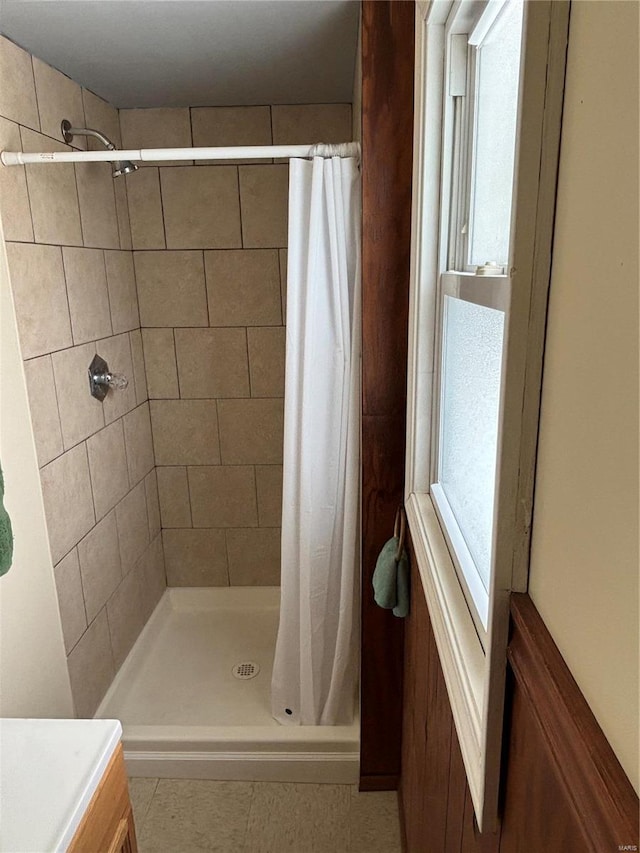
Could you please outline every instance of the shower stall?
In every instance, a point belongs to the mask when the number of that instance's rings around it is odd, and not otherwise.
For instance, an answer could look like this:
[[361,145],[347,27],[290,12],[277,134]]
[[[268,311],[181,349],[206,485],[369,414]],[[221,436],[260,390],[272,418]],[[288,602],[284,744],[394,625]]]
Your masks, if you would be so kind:
[[[319,200],[322,223],[340,185],[339,164],[350,163],[347,230],[358,231],[357,146],[336,144],[352,138],[352,104],[138,109],[117,110],[0,37],[13,62],[33,65],[34,97],[21,114],[2,117],[21,130],[1,137],[0,200],[72,690],[78,716],[117,718],[123,722],[125,755],[131,775],[224,779],[354,782],[358,779],[357,626],[358,562],[352,562],[350,579],[340,581],[341,568],[359,556],[353,510],[359,476],[352,436],[359,431],[347,394],[311,449],[310,485],[295,493],[300,471],[285,469],[285,514],[290,516],[288,533],[282,537],[283,444],[311,433],[302,415],[288,409],[284,363],[296,346],[288,312],[307,312],[308,329],[320,315],[316,294],[301,308],[300,277],[318,266],[317,244],[295,249],[295,278],[287,274],[290,230],[287,226],[289,158],[326,170],[330,202]],[[334,232],[347,261],[327,250],[326,274],[345,281],[348,290],[326,305],[326,317],[348,327],[347,370],[340,361],[330,384],[345,381],[353,402],[357,369],[357,250],[344,248],[340,227]],[[296,661],[299,683],[274,719],[272,679],[281,611],[281,553],[287,552],[299,612],[278,642],[282,673],[290,666],[292,644],[302,642]],[[338,444],[326,467],[350,469],[352,483],[328,483],[339,521],[328,522],[317,462],[320,446],[340,422],[350,423],[351,451]],[[312,645],[319,626],[306,604],[319,601],[317,583],[303,579],[305,549],[316,558],[328,551],[339,573],[319,608],[330,637]],[[339,661],[326,679],[342,700],[336,723],[309,724],[304,695],[322,692],[318,649]],[[297,508],[313,513],[316,492],[322,496],[324,534],[298,537]],[[77,92],[80,109],[52,116],[40,89]],[[308,375],[299,388],[313,402],[318,393]],[[347,489],[348,532],[330,525],[342,523]],[[318,356],[316,341],[305,357]]]

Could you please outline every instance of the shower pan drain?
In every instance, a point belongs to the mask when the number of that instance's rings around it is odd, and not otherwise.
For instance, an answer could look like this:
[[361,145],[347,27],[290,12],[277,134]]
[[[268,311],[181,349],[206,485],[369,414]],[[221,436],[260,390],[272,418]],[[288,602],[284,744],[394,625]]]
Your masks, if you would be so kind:
[[260,666],[254,662],[242,662],[235,665],[232,670],[233,675],[238,679],[245,680],[251,679],[258,675],[260,671]]

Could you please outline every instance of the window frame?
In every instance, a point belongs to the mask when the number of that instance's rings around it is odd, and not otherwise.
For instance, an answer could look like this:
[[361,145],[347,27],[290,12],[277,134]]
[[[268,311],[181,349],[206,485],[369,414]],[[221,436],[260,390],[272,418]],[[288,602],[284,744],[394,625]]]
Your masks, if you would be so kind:
[[[482,831],[494,831],[497,821],[510,591],[526,591],[547,297],[549,284],[569,12],[566,0],[540,0],[525,3],[525,40],[523,45],[522,102],[516,157],[517,178],[512,207],[512,254],[509,271],[512,287],[503,394],[502,439],[499,448],[495,517],[496,542],[485,644],[479,637],[430,494],[434,445],[440,329],[440,258],[444,257],[439,224],[441,213],[441,157],[448,128],[443,115],[445,28],[453,0],[417,0],[412,235],[410,286],[406,481],[405,504],[416,560],[431,619],[478,824]],[[474,2],[475,20],[488,3]]]

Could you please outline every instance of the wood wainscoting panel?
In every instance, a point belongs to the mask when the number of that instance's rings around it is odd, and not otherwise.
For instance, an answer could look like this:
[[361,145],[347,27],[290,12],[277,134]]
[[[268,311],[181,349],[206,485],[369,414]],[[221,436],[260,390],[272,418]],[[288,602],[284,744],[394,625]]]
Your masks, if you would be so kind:
[[405,459],[407,350],[408,328],[413,123],[414,3],[401,0],[364,0],[362,7],[362,180],[363,191],[362,358],[363,387],[362,478],[361,741],[361,790],[396,789],[400,771],[403,647],[403,621],[374,605],[371,583],[376,558],[384,542],[392,535],[396,509],[403,499]]
[[501,798],[501,823],[497,834],[479,834],[455,729],[444,688],[444,681],[418,571],[412,569],[412,606],[406,625],[402,766],[400,789],[400,810],[406,853],[603,853],[638,850],[638,798],[528,595],[512,595],[512,635],[508,650],[508,670],[504,762]]
[[404,437],[398,430],[396,416],[364,416],[362,426],[362,458],[363,472],[362,495],[363,534],[362,549],[362,640],[361,663],[361,790],[396,790],[399,781],[402,720],[403,620],[394,617],[391,611],[379,608],[373,601],[372,579],[377,556],[385,541],[392,535],[395,515],[400,500],[398,478],[398,472],[404,465]]
[[411,549],[411,611],[406,621],[402,764],[400,791],[400,807],[406,853],[499,853],[499,834],[479,834],[474,818],[473,807],[439,658],[420,577]]
[[532,601],[527,594],[513,594],[511,601],[513,632],[508,651],[509,664],[515,677],[501,853],[535,853],[539,850],[600,852],[638,849],[638,798]]

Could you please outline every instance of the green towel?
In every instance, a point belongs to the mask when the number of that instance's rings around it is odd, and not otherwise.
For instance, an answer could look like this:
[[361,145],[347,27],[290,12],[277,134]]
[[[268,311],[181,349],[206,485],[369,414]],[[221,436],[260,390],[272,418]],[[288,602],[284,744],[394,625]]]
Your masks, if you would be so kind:
[[398,538],[394,536],[385,543],[377,559],[376,565],[373,576],[374,600],[381,607],[385,609],[392,609],[395,616],[402,618],[408,615],[409,609],[409,560],[406,552],[403,548],[400,559],[396,561],[399,543]]
[[4,482],[1,467],[0,468],[0,576],[6,574],[12,565],[13,549],[13,536],[11,522],[3,503],[4,491]]

